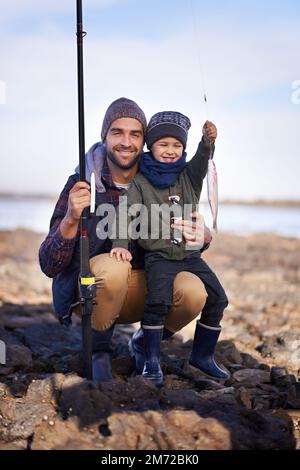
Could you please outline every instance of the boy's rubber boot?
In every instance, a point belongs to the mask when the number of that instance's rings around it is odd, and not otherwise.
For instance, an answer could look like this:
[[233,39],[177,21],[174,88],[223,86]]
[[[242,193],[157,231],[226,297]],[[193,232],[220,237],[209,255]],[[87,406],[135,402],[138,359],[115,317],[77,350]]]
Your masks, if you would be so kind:
[[159,326],[143,326],[144,342],[145,361],[143,370],[142,375],[145,379],[149,380],[157,386],[161,386],[163,381],[163,374],[160,365],[160,346],[162,338],[163,332],[163,325]]
[[221,331],[221,327],[212,327],[202,324],[198,319],[197,323],[194,338],[192,352],[189,361],[190,364],[195,367],[208,376],[214,379],[229,379],[230,376],[228,372],[219,367],[214,358],[214,354],[217,342]]
[[[144,337],[143,328],[140,328],[134,333],[129,341],[128,345],[131,356],[135,359],[135,370],[138,375],[142,374],[144,366],[145,361],[144,344]],[[173,336],[175,333],[172,332],[164,327],[163,332],[162,340],[165,340]]]
[[115,323],[112,326],[104,330],[92,330],[92,343],[93,349],[92,362],[93,382],[96,383],[109,382],[113,380],[112,373],[112,356],[111,341],[113,334]]

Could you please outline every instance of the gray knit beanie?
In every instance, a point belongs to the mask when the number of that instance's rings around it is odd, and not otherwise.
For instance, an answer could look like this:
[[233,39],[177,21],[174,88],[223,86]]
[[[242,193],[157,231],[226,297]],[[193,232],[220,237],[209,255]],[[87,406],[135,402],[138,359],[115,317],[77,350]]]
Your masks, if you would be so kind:
[[188,117],[178,112],[170,111],[164,111],[155,114],[151,118],[148,125],[146,133],[146,143],[149,150],[150,150],[153,144],[158,140],[165,137],[173,137],[179,140],[183,144],[184,150],[187,143],[187,139],[188,131],[191,126],[191,123]]
[[101,133],[101,138],[103,142],[106,137],[108,131],[112,123],[116,120],[120,118],[124,118],[129,117],[138,120],[142,124],[144,135],[145,135],[147,124],[146,118],[144,113],[138,105],[133,101],[129,99],[123,97],[118,99],[111,103],[106,112],[104,118]]

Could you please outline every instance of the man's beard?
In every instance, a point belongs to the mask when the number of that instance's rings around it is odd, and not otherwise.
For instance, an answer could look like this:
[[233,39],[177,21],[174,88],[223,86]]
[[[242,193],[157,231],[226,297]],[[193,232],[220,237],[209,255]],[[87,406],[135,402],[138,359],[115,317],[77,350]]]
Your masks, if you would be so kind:
[[139,160],[140,159],[140,155],[138,155],[131,161],[127,163],[121,163],[117,158],[114,153],[110,151],[111,152],[107,152],[107,156],[110,161],[116,166],[120,169],[127,170],[128,170],[134,167]]

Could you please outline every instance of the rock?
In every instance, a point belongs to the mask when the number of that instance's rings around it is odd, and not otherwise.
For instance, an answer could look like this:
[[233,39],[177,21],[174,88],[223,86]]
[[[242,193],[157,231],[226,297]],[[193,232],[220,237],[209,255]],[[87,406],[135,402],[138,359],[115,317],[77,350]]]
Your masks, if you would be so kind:
[[233,379],[238,382],[247,382],[247,383],[255,385],[261,383],[269,383],[270,381],[270,374],[269,372],[257,369],[245,369],[238,371],[233,374]]
[[177,408],[184,409],[193,409],[201,399],[200,395],[194,390],[190,389],[180,390],[162,389],[159,398],[161,405],[167,405],[167,407]]
[[10,367],[17,369],[18,368],[30,368],[32,365],[32,354],[30,350],[30,349],[25,346],[16,344],[12,344],[7,346],[7,366]]
[[252,356],[249,354],[245,353],[241,353],[242,363],[245,368],[255,369],[258,365],[257,360]]
[[227,388],[223,388],[216,390],[206,390],[200,393],[201,400],[202,399],[207,399],[205,400],[213,399],[217,399],[219,404],[223,403],[234,402],[235,404],[235,399],[234,397],[235,391],[234,387],[225,387]]
[[288,374],[286,368],[284,368],[272,367],[270,376],[271,380],[271,383],[275,385],[280,389],[285,390],[291,388],[293,384],[294,386],[296,383],[296,379],[294,375],[290,374]]
[[252,399],[251,395],[247,389],[243,387],[242,387],[238,389],[237,394],[237,398],[239,403],[244,406],[248,409],[252,409]]
[[27,450],[28,444],[27,440],[16,440],[15,442],[11,443],[0,443],[0,451],[12,451],[23,450]]
[[31,450],[89,450],[93,449],[96,450],[102,447],[101,444],[101,439],[97,429],[92,429],[93,432],[83,431],[80,426],[76,417],[69,418],[68,420],[63,420],[59,417],[56,417],[51,424],[47,421],[42,422],[37,428],[34,434]]
[[232,341],[220,341],[217,345],[216,351],[220,354],[222,361],[227,368],[229,364],[237,364],[241,365],[243,361],[241,355]]
[[36,324],[23,330],[17,330],[25,343],[31,350],[34,354],[38,355],[43,354],[49,350],[52,354],[57,353],[60,355],[70,354],[81,350],[81,343],[80,328],[69,328],[62,326],[57,322],[54,324],[45,323],[41,324]]
[[118,409],[127,410],[127,409],[139,411],[143,411],[149,409],[160,409],[159,400],[159,389],[149,381],[140,376],[131,377],[125,382],[119,382],[117,381],[104,383],[100,385],[100,389],[112,402],[114,410]]
[[218,390],[223,388],[223,385],[211,379],[202,376],[193,380],[193,383],[196,388],[200,390]]
[[265,339],[262,346],[260,351],[263,357],[269,357],[276,360],[277,364],[282,365],[285,367],[290,366],[296,373],[300,367],[300,337],[299,332],[293,332],[289,331],[281,334],[282,335],[275,335]]
[[28,403],[24,400],[19,401],[11,399],[6,401],[0,401],[0,439],[7,443],[16,440],[28,439],[34,432],[37,425],[42,422],[44,416],[53,417],[56,413],[53,407],[49,404],[35,403]]
[[61,389],[61,395],[59,399],[59,407],[63,417],[76,416],[79,418],[80,426],[82,427],[90,424],[105,416],[109,415],[112,409],[112,403],[109,397],[99,390],[99,388],[94,384],[86,380],[76,376],[69,376],[63,383]]
[[42,380],[36,380],[32,381],[28,388],[26,396],[26,401],[34,403],[48,403],[52,402],[56,403],[61,392],[64,383],[66,379],[63,374],[53,374],[52,376]]
[[231,448],[230,436],[228,431],[222,424],[211,418],[205,419],[200,417],[193,411],[179,411],[175,410],[164,414],[154,411],[149,411],[139,414],[114,414],[108,418],[108,425],[111,435],[105,440],[104,449],[151,450],[186,450],[190,449],[197,450],[226,450]]
[[12,396],[11,395],[9,389],[9,388],[6,384],[2,383],[0,383],[0,399],[4,397]]

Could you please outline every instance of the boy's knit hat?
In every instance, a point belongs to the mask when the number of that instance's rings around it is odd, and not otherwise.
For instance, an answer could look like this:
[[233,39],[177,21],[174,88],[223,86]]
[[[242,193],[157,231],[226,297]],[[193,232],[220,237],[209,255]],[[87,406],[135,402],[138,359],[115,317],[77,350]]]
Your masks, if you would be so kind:
[[165,137],[173,137],[179,140],[183,144],[184,150],[187,143],[187,139],[188,131],[191,126],[191,123],[188,117],[178,112],[170,111],[164,111],[155,114],[151,118],[148,125],[146,133],[146,143],[149,150],[150,150],[153,144],[158,140]]
[[111,103],[106,112],[104,118],[102,127],[101,136],[102,141],[104,141],[106,137],[108,131],[112,123],[116,120],[120,118],[124,118],[129,117],[138,120],[142,124],[144,135],[145,135],[147,124],[146,118],[144,113],[138,105],[133,101],[129,99],[123,97],[118,99]]

